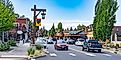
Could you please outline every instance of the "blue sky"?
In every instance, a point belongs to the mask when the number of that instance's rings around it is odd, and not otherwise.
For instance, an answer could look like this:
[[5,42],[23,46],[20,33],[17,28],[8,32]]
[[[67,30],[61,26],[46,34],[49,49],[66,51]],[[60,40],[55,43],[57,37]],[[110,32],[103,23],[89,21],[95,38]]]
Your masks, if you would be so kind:
[[[74,29],[78,24],[82,24],[87,25],[92,24],[94,15],[94,8],[97,1],[98,0],[11,0],[13,3],[15,8],[15,12],[21,15],[24,15],[32,20],[33,18],[33,11],[32,13],[31,8],[33,8],[33,5],[36,4],[37,6],[37,8],[46,8],[47,10],[46,15],[47,13],[46,18],[45,20],[42,20],[42,26],[45,26],[46,29],[50,29],[50,28],[54,22],[56,26],[58,22],[62,22],[63,23],[63,27],[65,28],[67,27],[71,27],[71,25]],[[121,11],[119,7],[119,10],[117,12],[117,23],[114,25],[118,25],[120,24],[121,26],[121,19],[120,21],[121,17],[120,18],[121,14]],[[118,4],[121,5],[121,0],[118,0]],[[41,18],[41,14],[40,16],[37,18]]]

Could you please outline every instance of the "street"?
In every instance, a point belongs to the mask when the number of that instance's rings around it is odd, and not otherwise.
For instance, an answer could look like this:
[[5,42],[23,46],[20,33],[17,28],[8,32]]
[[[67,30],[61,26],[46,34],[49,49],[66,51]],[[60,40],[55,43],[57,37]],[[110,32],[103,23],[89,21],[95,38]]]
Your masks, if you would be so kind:
[[49,54],[45,57],[37,58],[37,60],[120,60],[121,59],[121,55],[116,54],[118,55],[111,53],[101,50],[103,51],[101,53],[93,52],[89,52],[81,51],[81,47],[80,46],[70,45],[69,46],[69,50],[68,51],[64,50],[66,51],[62,50],[55,50],[53,44],[49,44],[48,47]]
[[41,0],[31,0],[33,1],[27,0],[0,0],[0,60],[121,60],[121,9],[121,0],[45,0],[47,1]]

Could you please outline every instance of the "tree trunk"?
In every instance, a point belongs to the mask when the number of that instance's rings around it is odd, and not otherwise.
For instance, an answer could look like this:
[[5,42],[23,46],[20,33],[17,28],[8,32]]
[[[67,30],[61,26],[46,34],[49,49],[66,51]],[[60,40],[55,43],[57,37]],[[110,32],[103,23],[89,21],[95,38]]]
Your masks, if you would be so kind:
[[100,43],[101,43],[103,48],[105,48],[105,44],[104,41],[103,41],[100,39],[99,38]]
[[4,42],[4,30],[2,33],[2,42]]
[[7,40],[9,40],[9,32],[7,30]]
[[106,39],[105,44],[106,45],[111,41],[108,39]]

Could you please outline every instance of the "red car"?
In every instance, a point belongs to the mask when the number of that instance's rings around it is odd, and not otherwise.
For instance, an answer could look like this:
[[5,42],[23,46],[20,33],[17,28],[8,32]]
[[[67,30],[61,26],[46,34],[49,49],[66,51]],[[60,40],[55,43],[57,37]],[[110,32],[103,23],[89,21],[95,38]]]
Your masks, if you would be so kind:
[[57,40],[55,44],[54,43],[54,47],[56,50],[61,49],[68,50],[68,43],[67,45],[66,41],[62,40]]

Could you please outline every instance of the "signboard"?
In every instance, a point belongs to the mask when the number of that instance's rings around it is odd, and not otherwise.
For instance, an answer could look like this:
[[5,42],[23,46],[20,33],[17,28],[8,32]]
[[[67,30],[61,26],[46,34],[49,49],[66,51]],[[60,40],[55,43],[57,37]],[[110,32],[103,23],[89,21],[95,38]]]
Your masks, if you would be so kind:
[[36,20],[36,26],[41,26],[41,20],[42,19],[38,18]]

